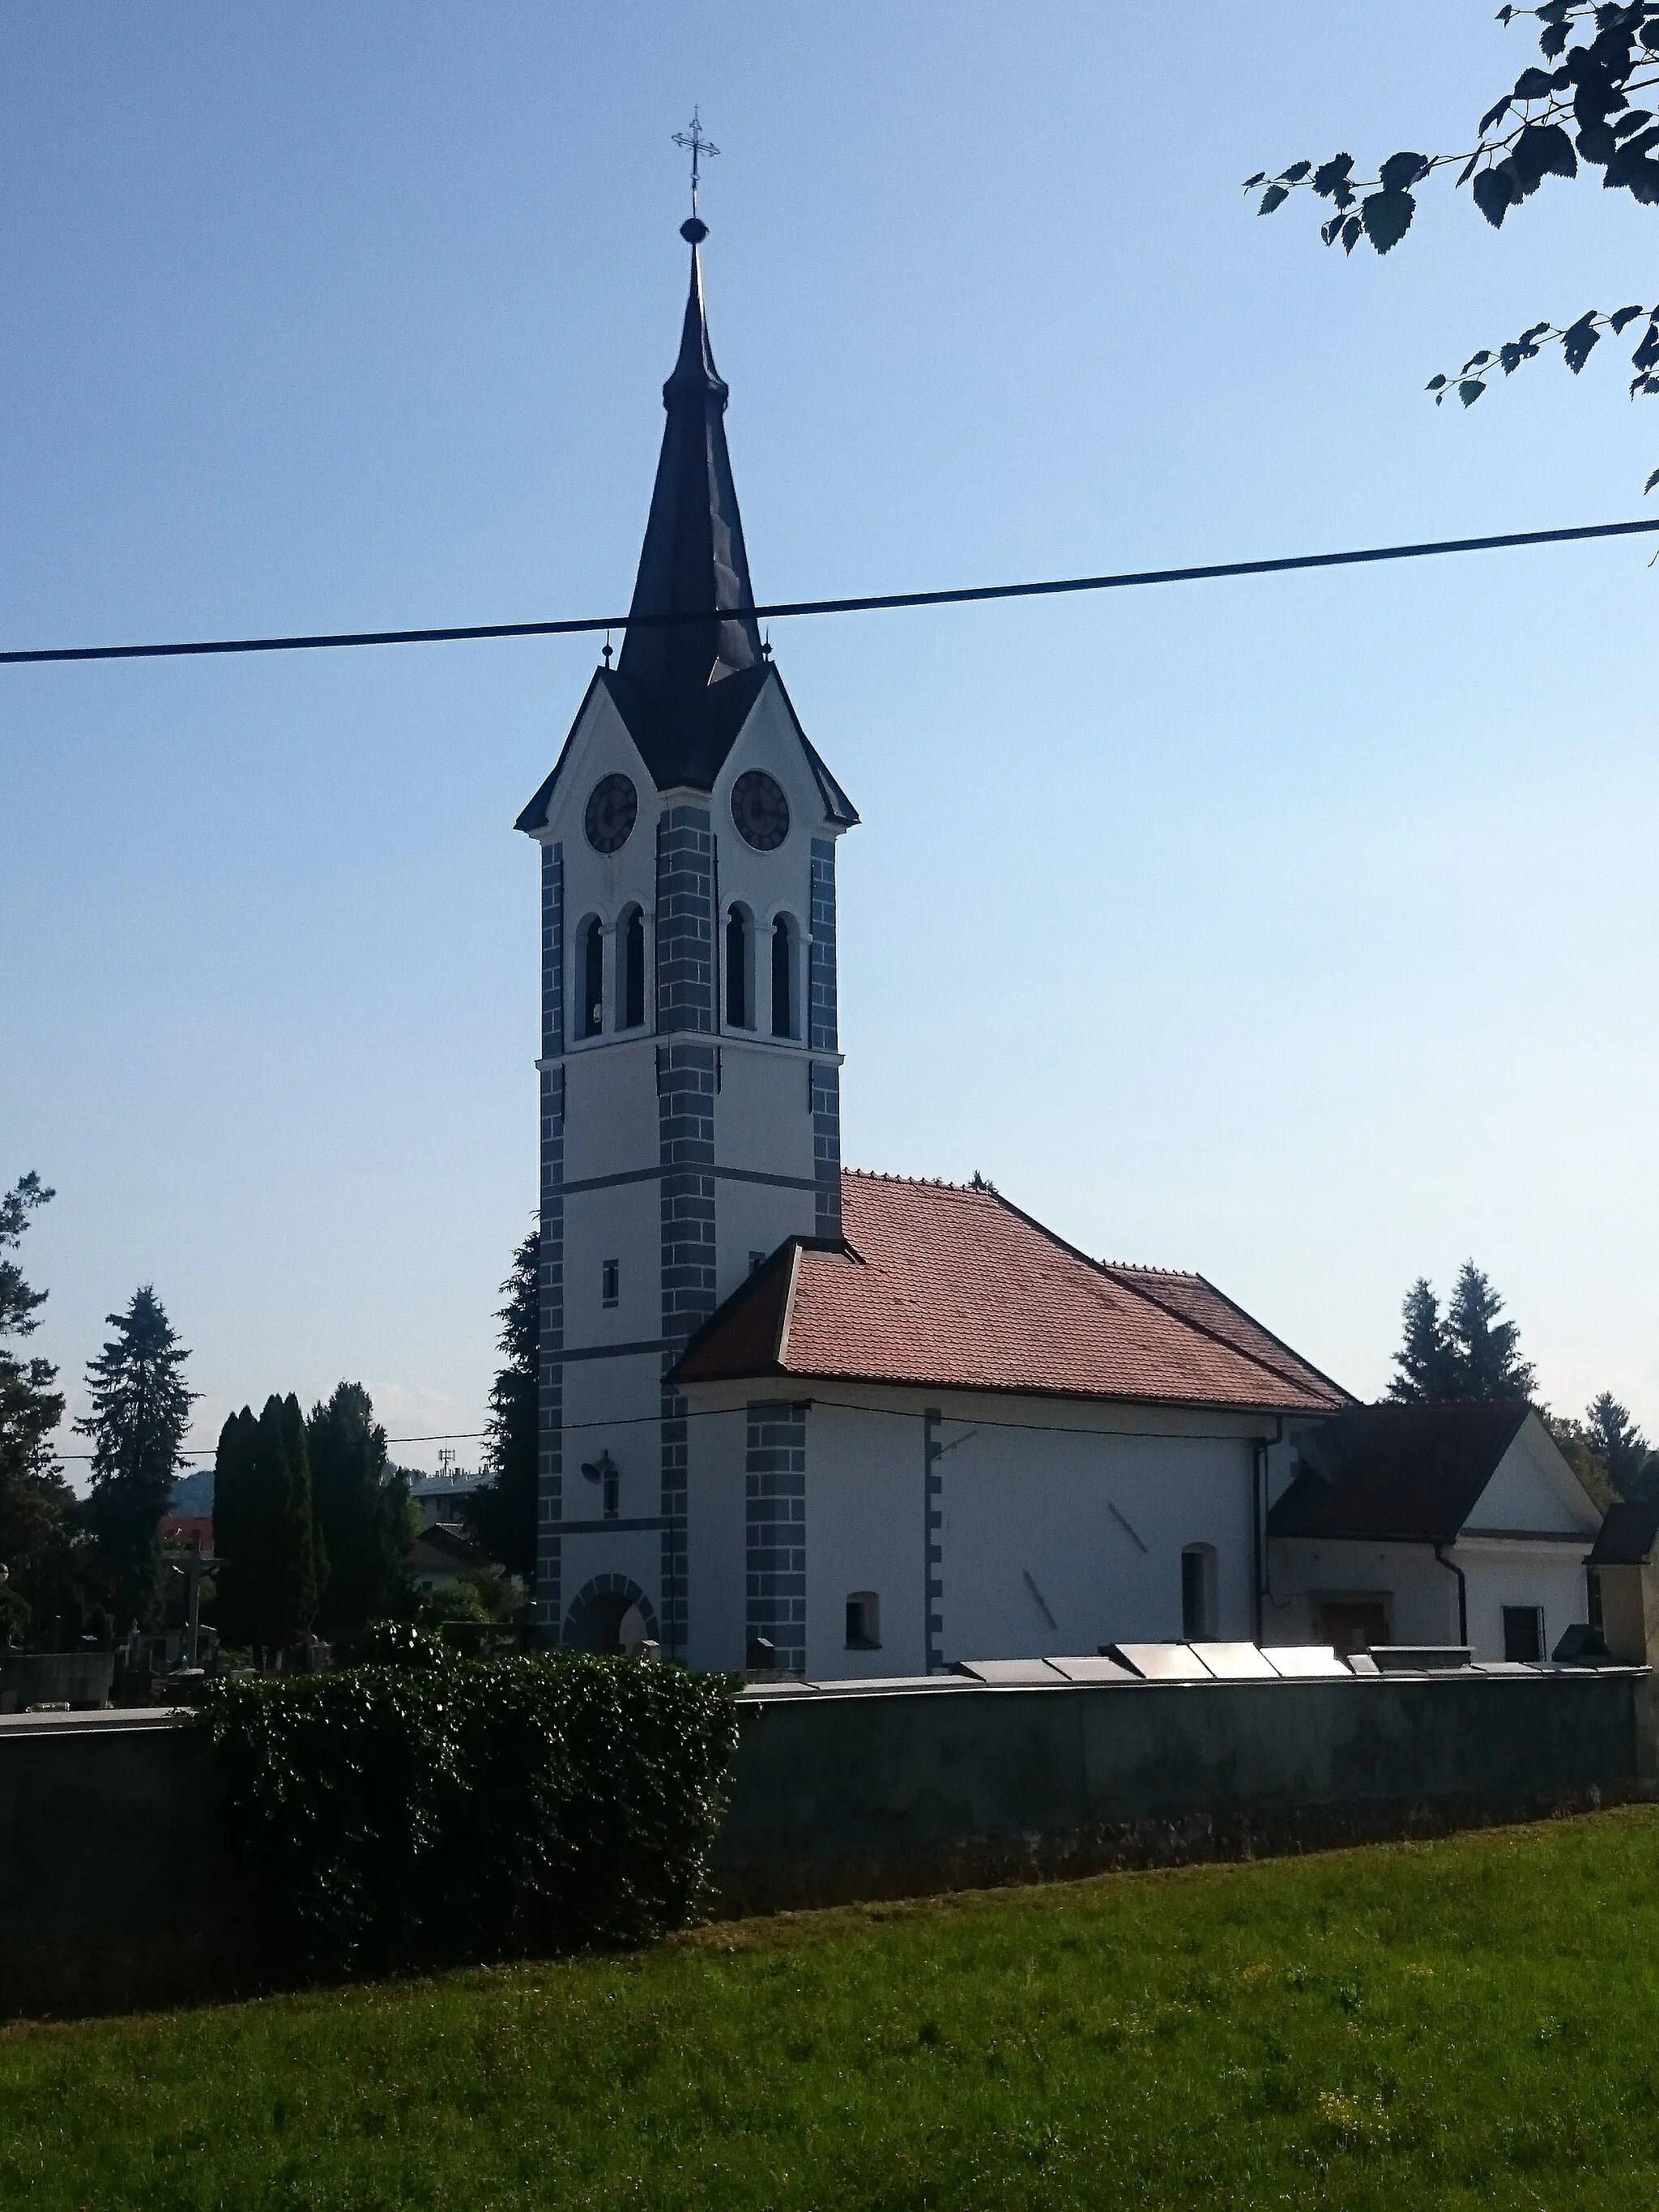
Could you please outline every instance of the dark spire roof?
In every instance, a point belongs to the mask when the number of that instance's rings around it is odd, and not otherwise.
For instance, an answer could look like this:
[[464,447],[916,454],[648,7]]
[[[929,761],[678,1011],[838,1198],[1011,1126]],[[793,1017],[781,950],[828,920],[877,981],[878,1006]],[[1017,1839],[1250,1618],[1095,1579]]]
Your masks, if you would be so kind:
[[678,357],[664,390],[666,424],[630,612],[634,615],[712,612],[709,621],[627,629],[617,667],[623,689],[658,727],[702,709],[710,687],[734,674],[763,666],[761,642],[753,615],[734,613],[722,620],[713,611],[752,607],[754,599],[724,428],[728,388],[716,371],[708,331],[698,250],[707,228],[695,216],[681,228],[691,247],[690,278]]

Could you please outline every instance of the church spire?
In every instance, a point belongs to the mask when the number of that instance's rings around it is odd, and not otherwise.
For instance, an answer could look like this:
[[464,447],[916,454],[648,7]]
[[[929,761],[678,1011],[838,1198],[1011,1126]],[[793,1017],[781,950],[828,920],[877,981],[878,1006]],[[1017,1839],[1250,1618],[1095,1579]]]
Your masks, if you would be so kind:
[[690,278],[678,357],[663,392],[666,422],[630,615],[708,614],[706,621],[627,629],[617,672],[647,700],[653,719],[694,708],[721,678],[762,664],[761,642],[753,615],[737,611],[755,605],[722,418],[729,392],[714,364],[703,299],[699,248],[708,230],[696,213],[680,228],[691,249]]

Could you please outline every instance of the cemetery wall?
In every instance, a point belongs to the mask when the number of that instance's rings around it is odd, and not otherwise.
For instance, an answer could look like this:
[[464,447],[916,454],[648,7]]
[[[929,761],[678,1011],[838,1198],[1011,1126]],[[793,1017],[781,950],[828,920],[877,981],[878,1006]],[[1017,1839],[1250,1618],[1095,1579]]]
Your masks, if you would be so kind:
[[[730,1814],[715,1847],[716,1910],[734,1914],[1206,1858],[1261,1855],[1530,1817],[1657,1793],[1654,1680],[1645,1671],[1491,1674],[1468,1670],[1434,1678],[994,1687],[955,1679],[746,1693]],[[70,2014],[252,1992],[283,1978],[260,1940],[268,1918],[256,1878],[234,1854],[219,1775],[201,1735],[162,1712],[0,1717],[0,2014]]]

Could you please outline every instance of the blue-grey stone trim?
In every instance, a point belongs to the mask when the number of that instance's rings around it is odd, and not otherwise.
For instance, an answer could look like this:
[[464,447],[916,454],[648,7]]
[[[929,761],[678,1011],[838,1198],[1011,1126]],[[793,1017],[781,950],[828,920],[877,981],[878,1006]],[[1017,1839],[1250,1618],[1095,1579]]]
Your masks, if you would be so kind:
[[775,1645],[780,1668],[804,1674],[805,1665],[806,1571],[805,1485],[807,1405],[758,1401],[747,1407],[745,1478],[745,1644],[763,1636]]
[[[666,1170],[659,1164],[641,1169],[567,1182],[561,1186],[561,1194],[567,1196],[655,1180]],[[772,1187],[809,1190],[816,1188],[816,1180],[732,1167],[715,1166],[712,1171],[717,1180],[740,1182]]]
[[[656,944],[657,1067],[660,1173],[662,1371],[665,1379],[692,1333],[713,1313],[715,1299],[714,1102],[716,1087],[714,985],[714,840],[708,808],[679,804],[664,810],[658,826]],[[663,1642],[671,1657],[684,1652],[688,1628],[685,1522],[689,1467],[688,1401],[664,1381],[660,1394],[660,1592]]]
[[[836,853],[833,839],[811,840],[811,939],[807,1040],[814,1054],[838,1054]],[[834,1239],[841,1236],[840,1071],[836,1062],[812,1061],[809,1079],[814,1145],[815,1234],[823,1239]]]
[[683,1350],[684,1340],[659,1339],[566,1349],[562,1355],[564,1361],[568,1362],[647,1354],[661,1352],[678,1341]]
[[[538,1540],[535,1618],[545,1634],[556,1633],[561,1619],[562,1552],[557,1529],[562,1516],[562,1453],[564,1069],[561,1066],[544,1069],[539,1075],[540,1093]],[[563,979],[563,867],[562,843],[541,848],[542,1048],[544,1058],[562,1053],[564,1042]]]
[[561,1538],[573,1538],[600,1534],[630,1533],[646,1533],[659,1531],[671,1525],[663,1516],[607,1518],[565,1521],[561,1523]]
[[942,1450],[938,1434],[943,1414],[936,1409],[927,1409],[923,1416],[925,1492],[924,1540],[924,1606],[926,1672],[941,1671],[944,1665],[942,1645],[943,1479],[940,1470]]

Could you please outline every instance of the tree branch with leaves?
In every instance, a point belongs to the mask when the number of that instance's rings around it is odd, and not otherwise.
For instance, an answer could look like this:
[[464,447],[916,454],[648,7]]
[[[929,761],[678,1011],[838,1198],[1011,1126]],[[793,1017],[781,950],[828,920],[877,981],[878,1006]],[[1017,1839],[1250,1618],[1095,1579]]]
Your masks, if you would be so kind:
[[[1263,170],[1245,181],[1246,193],[1261,192],[1258,215],[1272,215],[1301,190],[1331,203],[1334,212],[1321,224],[1323,240],[1352,253],[1363,239],[1384,255],[1405,238],[1418,212],[1414,187],[1451,167],[1486,221],[1496,229],[1550,177],[1574,181],[1588,169],[1601,169],[1603,190],[1627,191],[1639,205],[1659,205],[1659,119],[1632,96],[1659,86],[1659,0],[1633,0],[1627,5],[1593,5],[1587,0],[1547,0],[1535,9],[1502,7],[1497,20],[1505,27],[1528,18],[1538,23],[1540,54],[1553,67],[1529,66],[1480,118],[1474,147],[1459,153],[1398,152],[1380,164],[1374,179],[1356,180],[1354,156],[1344,151],[1319,164],[1302,159],[1272,178]],[[1553,344],[1577,376],[1605,332],[1620,337],[1632,324],[1645,319],[1632,356],[1630,396],[1659,396],[1659,307],[1636,303],[1606,313],[1594,307],[1565,325],[1544,319],[1509,341],[1475,351],[1455,374],[1437,374],[1426,386],[1439,405],[1452,391],[1467,408],[1482,396],[1495,369],[1507,376]],[[1656,468],[1644,489],[1659,483]]]

